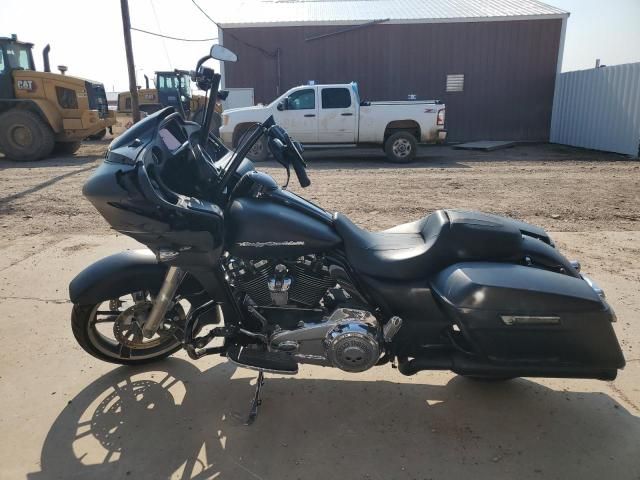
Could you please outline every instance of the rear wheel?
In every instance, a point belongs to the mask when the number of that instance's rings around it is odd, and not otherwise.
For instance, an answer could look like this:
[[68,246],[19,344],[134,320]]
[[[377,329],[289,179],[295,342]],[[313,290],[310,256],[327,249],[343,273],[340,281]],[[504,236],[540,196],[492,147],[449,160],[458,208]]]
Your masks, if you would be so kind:
[[81,347],[89,354],[101,360],[113,363],[133,365],[155,361],[169,356],[181,348],[177,333],[184,328],[185,314],[183,306],[177,302],[169,310],[157,333],[151,338],[143,337],[142,329],[153,304],[153,295],[148,291],[139,291],[91,305],[75,305],[72,312],[71,323],[74,336]]
[[16,161],[33,161],[40,160],[50,155],[54,146],[54,135],[49,125],[44,122],[36,113],[26,110],[12,109],[0,115],[0,149],[10,159]]
[[73,154],[78,151],[81,146],[80,140],[75,142],[56,142],[53,151],[56,154],[68,155]]
[[384,148],[387,158],[394,163],[407,163],[412,161],[416,155],[417,147],[417,140],[412,134],[406,131],[401,131],[395,133],[388,137],[384,144]]
[[[265,138],[264,134],[254,145],[251,149],[247,154],[247,158],[255,162],[261,162],[267,160],[269,153],[266,136]],[[233,144],[236,149],[241,140],[245,140],[250,135],[248,131],[253,129],[253,127],[243,129],[235,134],[234,142]]]

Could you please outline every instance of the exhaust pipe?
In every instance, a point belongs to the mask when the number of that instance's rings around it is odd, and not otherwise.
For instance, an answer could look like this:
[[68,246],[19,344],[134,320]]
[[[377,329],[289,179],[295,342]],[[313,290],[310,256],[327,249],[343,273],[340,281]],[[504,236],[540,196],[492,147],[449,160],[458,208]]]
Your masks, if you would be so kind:
[[48,43],[43,50],[43,64],[44,72],[51,72],[49,58],[50,46]]
[[583,378],[587,379],[612,380],[617,377],[617,368],[571,365],[518,364],[498,363],[478,357],[471,358],[460,352],[451,352],[446,354],[424,356],[411,359],[403,358],[398,358],[398,371],[404,375],[410,376],[424,370],[450,370],[457,374],[484,377],[537,377],[560,378]]
[[147,75],[145,73],[144,75],[146,87],[146,89],[149,89],[150,88],[149,83],[149,79]]

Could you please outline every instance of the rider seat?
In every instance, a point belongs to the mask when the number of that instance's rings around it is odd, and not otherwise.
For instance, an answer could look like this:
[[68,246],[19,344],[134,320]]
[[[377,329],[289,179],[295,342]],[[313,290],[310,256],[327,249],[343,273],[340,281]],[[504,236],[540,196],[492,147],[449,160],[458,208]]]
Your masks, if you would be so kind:
[[417,221],[400,225],[381,232],[369,232],[357,226],[342,214],[336,213],[334,217],[334,226],[343,241],[347,258],[356,271],[371,276],[388,279],[408,280],[426,277],[451,264],[461,261],[498,261],[516,257],[520,251],[522,235],[518,222],[493,215],[461,210],[439,210]]

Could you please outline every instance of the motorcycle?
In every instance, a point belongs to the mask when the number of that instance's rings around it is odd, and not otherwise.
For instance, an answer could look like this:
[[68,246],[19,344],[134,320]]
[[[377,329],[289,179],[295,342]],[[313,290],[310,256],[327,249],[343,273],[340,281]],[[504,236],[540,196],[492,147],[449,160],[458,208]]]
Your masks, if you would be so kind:
[[[221,75],[204,65],[207,60],[236,61],[236,55],[216,44],[191,74],[200,89],[210,92],[202,126],[185,120],[171,106],[148,116],[112,142],[104,161],[84,186],[83,194],[114,229],[149,247],[108,256],[85,269],[70,283],[73,334],[82,348],[95,357],[108,362],[133,365],[161,359],[183,348],[192,359],[218,353],[238,366],[259,371],[248,424],[256,418],[265,372],[296,375],[299,364],[321,365],[356,374],[388,363],[407,376],[425,370],[446,370],[476,379],[501,380],[519,377],[564,377],[612,380],[626,364],[612,325],[616,318],[601,289],[581,271],[579,263],[566,260],[544,229],[505,217],[457,209],[438,210],[421,219],[380,232],[364,231],[340,213],[333,214],[287,190],[291,167],[302,188],[310,184],[301,146],[270,118],[248,130],[235,151],[228,150],[210,131]],[[257,170],[245,156],[263,135],[275,160],[286,169],[287,183],[282,187],[270,176]]]

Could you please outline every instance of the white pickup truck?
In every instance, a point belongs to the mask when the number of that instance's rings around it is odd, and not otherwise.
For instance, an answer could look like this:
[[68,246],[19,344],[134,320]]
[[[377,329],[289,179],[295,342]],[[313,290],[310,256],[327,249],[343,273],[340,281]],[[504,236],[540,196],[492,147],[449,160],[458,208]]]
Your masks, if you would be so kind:
[[[345,84],[309,85],[294,87],[268,105],[231,109],[223,112],[219,138],[229,147],[235,147],[244,133],[257,122],[263,122],[272,114],[277,123],[285,128],[292,137],[308,147],[351,146],[382,146],[389,160],[398,163],[406,163],[414,158],[418,143],[441,143],[446,139],[445,120],[445,105],[437,101],[414,101],[360,102],[357,83]],[[266,159],[268,152],[265,137],[257,143],[249,154],[250,159],[259,161]]]

